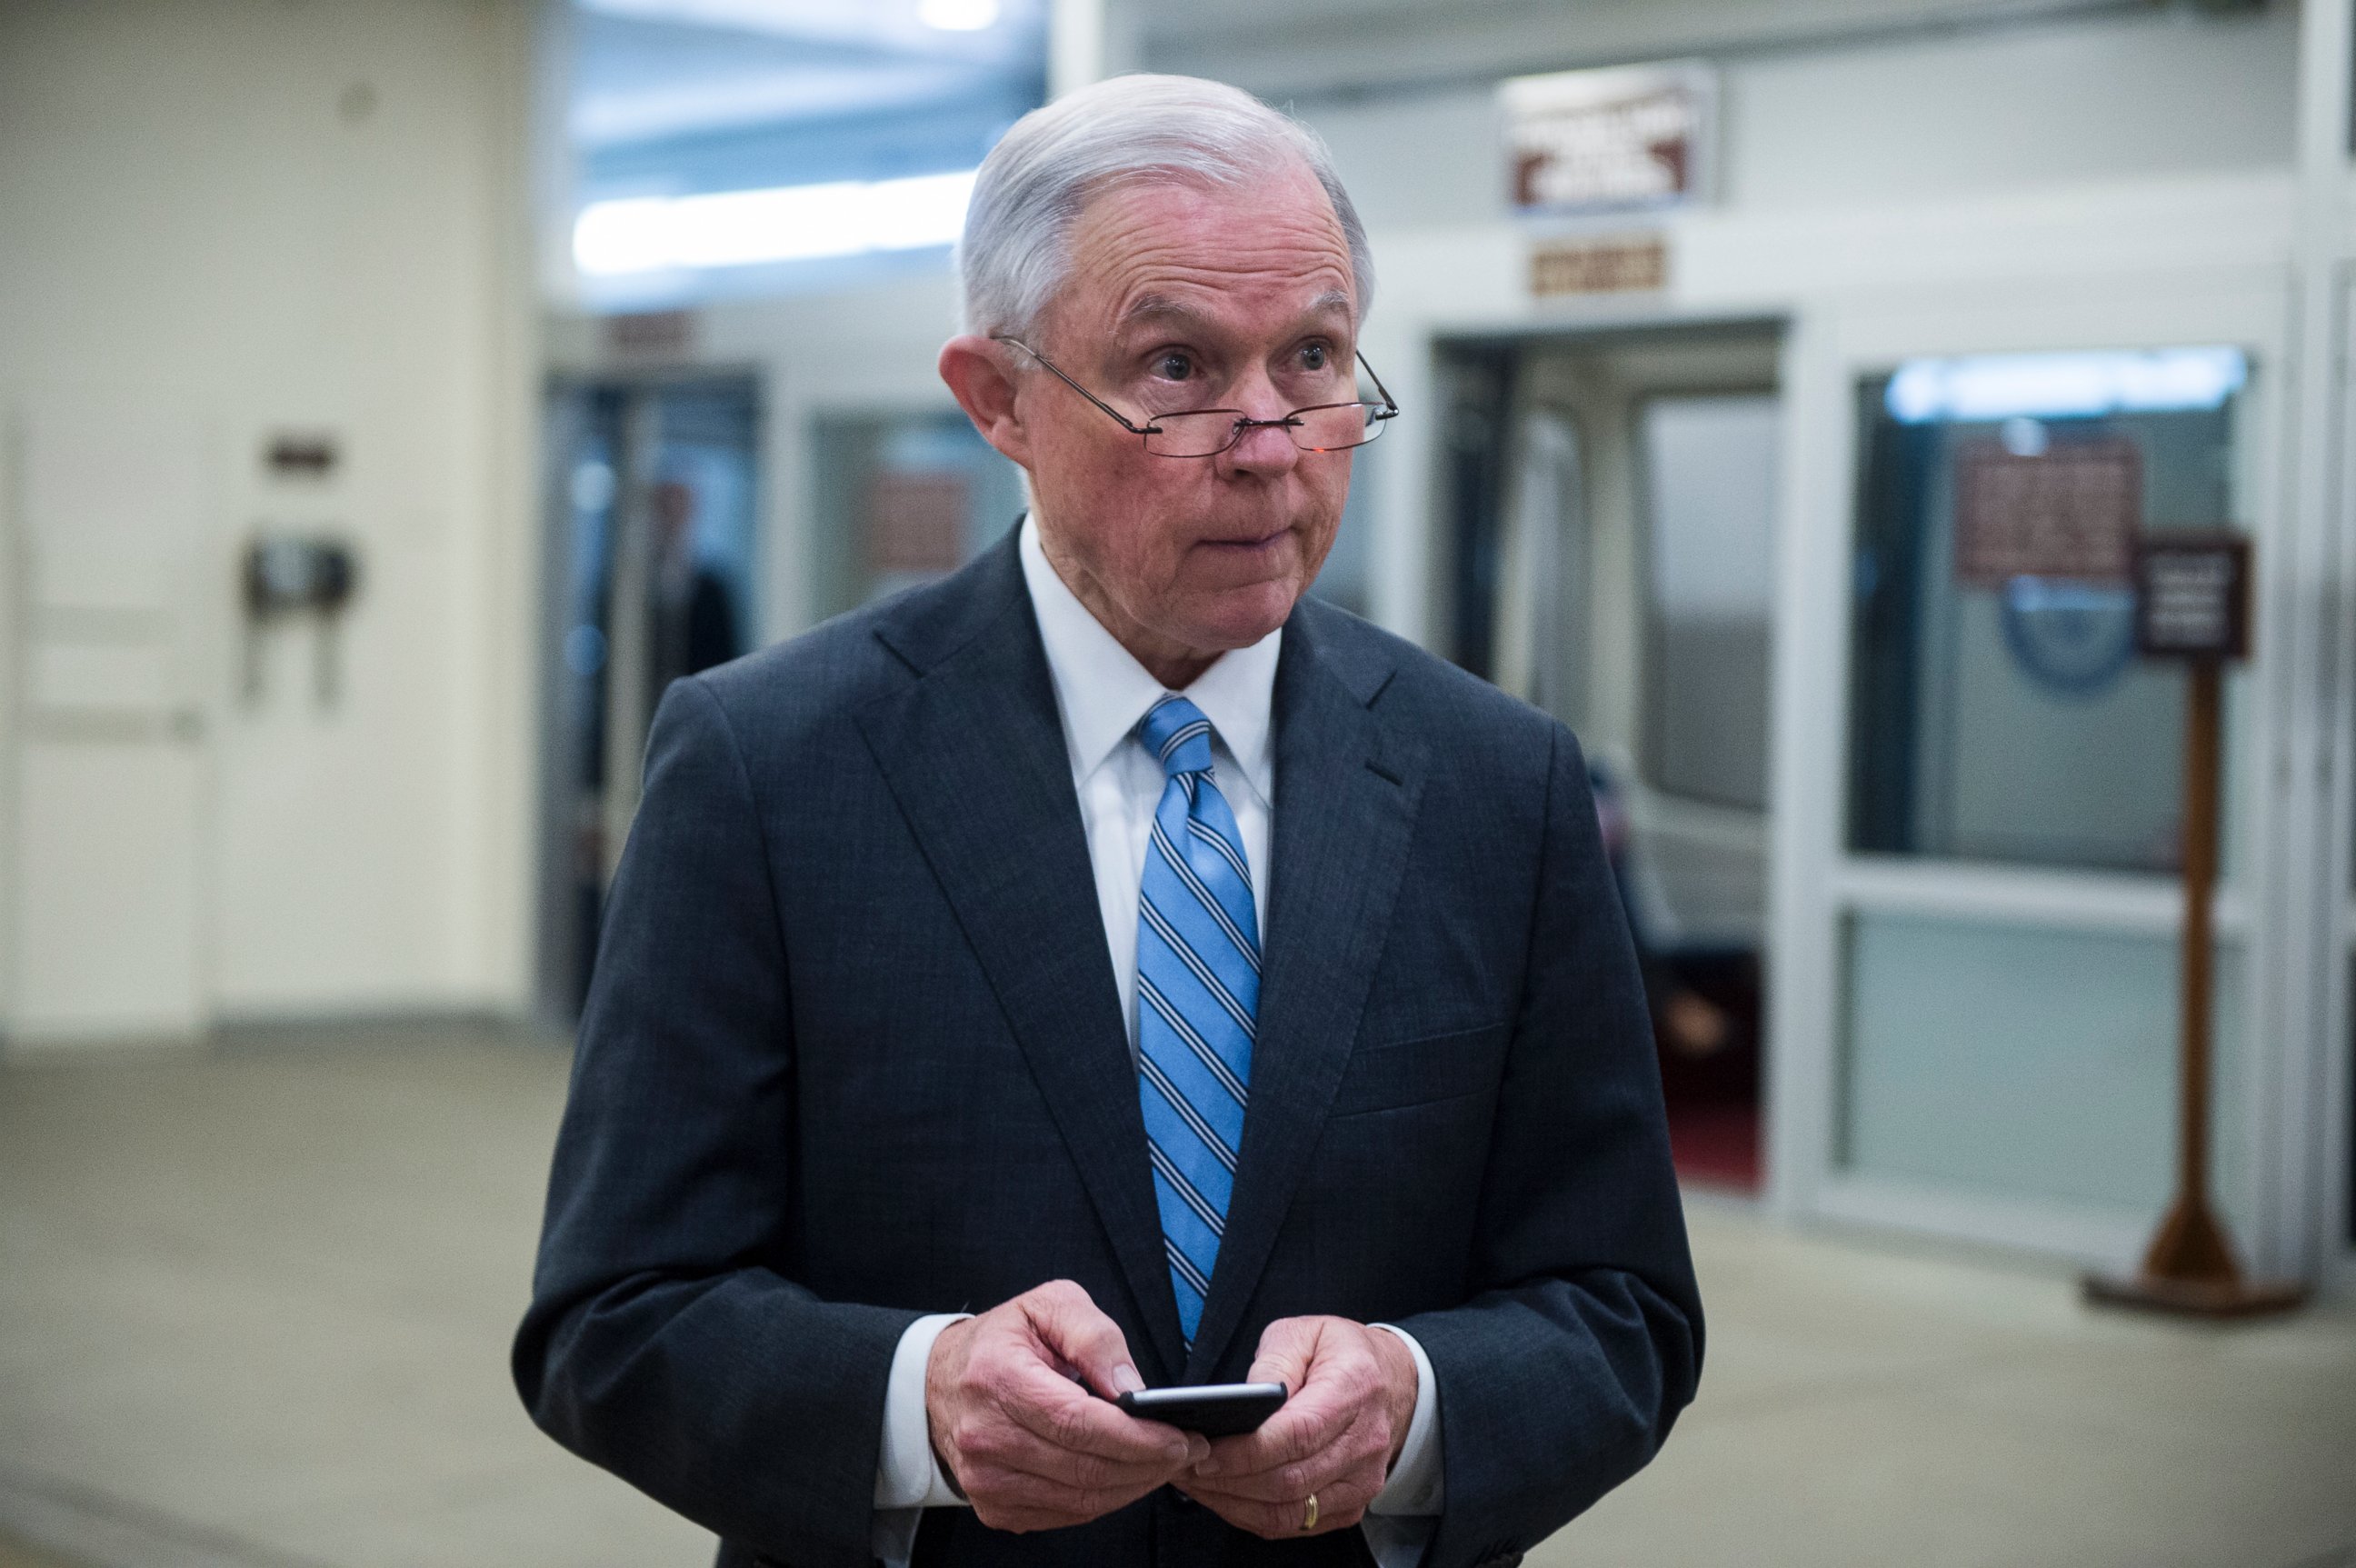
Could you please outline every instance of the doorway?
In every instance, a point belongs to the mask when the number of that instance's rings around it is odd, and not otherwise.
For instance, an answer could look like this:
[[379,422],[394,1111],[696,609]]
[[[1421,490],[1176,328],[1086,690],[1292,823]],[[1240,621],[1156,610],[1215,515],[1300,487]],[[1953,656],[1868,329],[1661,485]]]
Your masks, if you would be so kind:
[[543,1013],[569,1024],[577,1020],[591,978],[605,896],[635,813],[648,727],[664,690],[672,681],[741,655],[762,640],[756,618],[760,397],[750,375],[636,380],[563,380],[552,385],[546,404],[547,439],[544,650],[539,988]]
[[13,468],[0,509],[0,1033],[16,1045],[127,1038],[192,1043],[209,1029],[214,1003],[209,916],[213,900],[207,848],[215,758],[207,722],[207,655],[220,637],[207,429],[186,412],[134,395],[41,398],[0,428],[0,467]]
[[1644,974],[1679,1175],[1688,1181],[1749,1194],[1761,1190],[1767,919],[1769,682],[1773,628],[1781,327],[1742,322],[1698,327],[1442,340],[1437,347],[1449,441],[1443,465],[1451,653],[1456,661],[1564,720],[1584,745],[1602,828]]

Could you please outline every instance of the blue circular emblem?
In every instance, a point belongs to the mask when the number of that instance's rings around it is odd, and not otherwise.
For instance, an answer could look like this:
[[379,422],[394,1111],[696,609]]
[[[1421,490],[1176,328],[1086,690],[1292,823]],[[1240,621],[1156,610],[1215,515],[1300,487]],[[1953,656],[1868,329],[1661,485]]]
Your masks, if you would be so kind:
[[2129,586],[2018,575],[2006,583],[1998,596],[2004,640],[2016,663],[2036,683],[2058,694],[2081,698],[2093,696],[2109,686],[2126,667],[2134,646],[2134,596]]

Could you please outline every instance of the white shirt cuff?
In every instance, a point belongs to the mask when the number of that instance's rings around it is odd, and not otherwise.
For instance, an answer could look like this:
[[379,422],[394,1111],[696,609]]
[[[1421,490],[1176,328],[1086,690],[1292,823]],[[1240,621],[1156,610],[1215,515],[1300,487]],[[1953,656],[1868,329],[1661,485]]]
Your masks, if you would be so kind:
[[[1438,1421],[1436,1379],[1425,1351],[1411,1335],[1389,1324],[1371,1325],[1391,1333],[1403,1341],[1413,1358],[1417,1371],[1417,1398],[1406,1439],[1383,1488],[1367,1507],[1368,1514],[1396,1518],[1435,1516],[1441,1512],[1444,1500],[1444,1469]],[[1374,1533],[1369,1530],[1369,1542],[1374,1545]]]
[[942,1330],[971,1314],[943,1314],[919,1317],[902,1334],[889,1371],[873,1502],[878,1510],[966,1505],[948,1484],[931,1445],[926,1399],[926,1379],[930,1353]]

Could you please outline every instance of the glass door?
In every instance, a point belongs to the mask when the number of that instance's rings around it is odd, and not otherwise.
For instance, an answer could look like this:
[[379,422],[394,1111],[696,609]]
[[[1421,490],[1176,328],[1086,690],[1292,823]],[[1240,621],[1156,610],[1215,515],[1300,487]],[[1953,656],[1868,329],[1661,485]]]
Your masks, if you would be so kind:
[[1793,1112],[1776,1130],[1794,1176],[1781,1199],[1793,1209],[2123,1263],[2136,1257],[2169,1198],[2173,1169],[2183,672],[2134,659],[2126,554],[2137,536],[2222,528],[2254,536],[2261,565],[2259,657],[2228,678],[2223,880],[2217,906],[2213,1177],[2220,1208],[2244,1248],[2271,1234],[2263,1112],[2283,1062],[2266,1047],[2283,1004],[2256,982],[2282,935],[2265,912],[2273,803],[2262,766],[2275,698],[2265,639],[2277,481],[2268,407],[2281,360],[2279,295],[2261,287],[2207,297],[2158,286],[2100,296],[2064,287],[1862,317],[1815,335],[1802,463],[1810,539],[1783,585],[1785,623],[1796,626],[1778,703],[1778,739],[1792,743],[1783,785],[1806,801],[1783,844],[1794,865],[1777,910],[1791,929],[1778,1025],[1811,1044],[1790,1066]]
[[[2179,855],[2184,672],[2135,660],[2126,547],[2136,534],[2242,527],[2253,512],[2246,355],[2233,346],[1912,359],[1858,381],[1859,466],[1853,557],[1847,854],[1862,868],[1918,888],[1949,867],[2072,893],[2151,900],[2164,918]],[[1870,897],[1855,899],[1841,931],[1843,1067],[1834,1161],[1857,1175],[2135,1212],[2164,1199],[2172,1165],[2164,1129],[2175,1101],[2174,940],[2146,918],[2030,919],[1927,908]],[[2244,941],[2237,935],[2218,956],[2223,1206],[2248,1228],[2238,1047]],[[2228,727],[2245,703],[2245,675],[2228,685]],[[2229,851],[2224,880],[2242,884]]]
[[669,682],[736,657],[755,646],[759,400],[752,379],[729,376],[648,381],[604,381],[559,383],[548,401],[548,535],[545,564],[548,701],[543,704],[541,991],[546,1010],[570,1020],[586,993],[604,897],[636,811],[648,726]]

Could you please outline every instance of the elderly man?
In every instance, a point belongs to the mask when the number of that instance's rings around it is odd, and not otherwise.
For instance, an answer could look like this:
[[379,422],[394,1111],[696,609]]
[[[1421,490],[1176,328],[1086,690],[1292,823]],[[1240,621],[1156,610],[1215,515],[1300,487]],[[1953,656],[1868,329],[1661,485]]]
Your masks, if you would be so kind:
[[[615,886],[554,1170],[534,1301],[515,1347],[516,1378],[536,1419],[560,1440],[721,1535],[723,1564],[1469,1564],[1508,1563],[1649,1460],[1697,1383],[1702,1334],[1642,998],[1576,742],[1558,724],[1304,594],[1334,539],[1355,448],[1397,411],[1355,351],[1372,278],[1360,224],[1314,135],[1230,88],[1130,76],[1072,95],[1019,123],[982,168],[960,251],[969,331],[942,349],[940,372],[984,436],[1027,472],[1034,506],[1016,535],[953,576],[670,688],[655,720],[642,808]],[[1256,1432],[1211,1440],[1118,1409],[1124,1390],[1246,1380],[1282,1381],[1290,1399]]]

